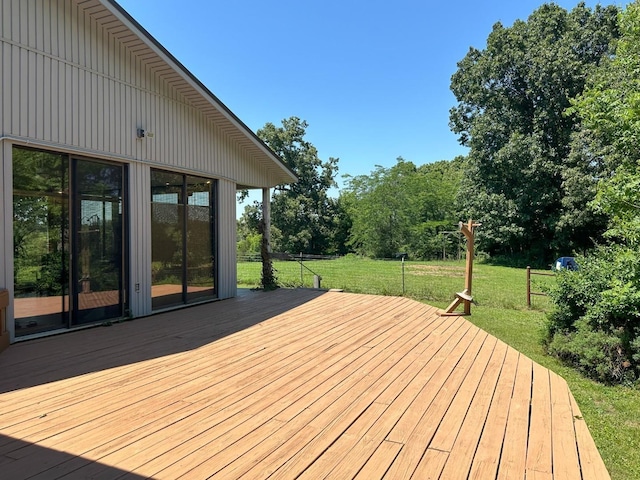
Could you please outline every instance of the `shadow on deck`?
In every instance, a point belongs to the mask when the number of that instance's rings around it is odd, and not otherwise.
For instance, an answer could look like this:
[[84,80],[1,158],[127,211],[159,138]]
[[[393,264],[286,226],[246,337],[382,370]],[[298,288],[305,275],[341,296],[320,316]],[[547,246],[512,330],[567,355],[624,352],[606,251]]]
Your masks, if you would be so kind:
[[283,290],[281,295],[270,295],[262,291],[241,290],[236,298],[194,306],[127,321],[70,332],[66,332],[54,337],[47,337],[15,344],[7,351],[0,353],[0,364],[3,373],[0,382],[0,393],[64,379],[195,349],[250,327],[294,308],[320,296],[322,292],[311,290],[288,291]]

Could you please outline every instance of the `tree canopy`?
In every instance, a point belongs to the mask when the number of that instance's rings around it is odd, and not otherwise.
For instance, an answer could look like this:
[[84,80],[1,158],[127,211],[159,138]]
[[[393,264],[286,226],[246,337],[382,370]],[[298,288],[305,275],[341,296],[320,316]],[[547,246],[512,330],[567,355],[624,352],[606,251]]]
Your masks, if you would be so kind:
[[607,244],[600,245],[579,260],[581,270],[560,275],[556,286],[551,292],[555,305],[549,324],[549,351],[587,373],[607,382],[633,382],[640,378],[640,258],[638,254],[640,243],[640,156],[638,148],[640,135],[640,1],[636,0],[620,15],[621,36],[613,55],[609,56],[590,74],[585,91],[573,103],[571,112],[581,120],[580,131],[576,133],[573,145],[574,153],[593,169],[592,183],[597,185],[590,206],[606,214],[608,221]]
[[584,93],[575,102],[572,111],[580,116],[586,141],[585,149],[589,152],[588,161],[603,165],[603,174],[594,179],[599,183],[595,205],[610,216],[609,235],[635,247],[640,243],[640,138],[640,3],[636,1],[628,6],[620,18],[621,39],[617,42],[615,55],[605,59],[602,65],[592,73]]
[[579,209],[585,206],[579,195],[564,204],[565,188],[564,180],[572,177],[568,172],[571,135],[577,123],[576,115],[565,113],[571,101],[583,91],[588,72],[610,53],[610,42],[618,36],[617,9],[613,6],[590,9],[582,3],[569,12],[554,4],[545,4],[531,14],[527,21],[516,21],[509,29],[497,22],[488,38],[485,50],[471,48],[452,77],[451,88],[459,103],[450,111],[450,124],[463,145],[470,147],[469,160],[460,192],[463,215],[479,220],[484,224],[478,235],[480,248],[492,254],[525,254],[549,261],[554,250],[582,248],[585,239],[560,222],[565,208]]
[[441,161],[417,167],[411,162],[399,157],[395,166],[388,168],[378,166],[370,174],[347,178],[347,184],[341,195],[341,200],[352,222],[348,244],[357,253],[373,257],[391,257],[398,253],[407,253],[416,258],[433,258],[442,248],[442,238],[438,238],[438,231],[450,229],[455,222],[455,196],[458,188],[463,159],[461,157],[451,162]]
[[[335,198],[330,197],[329,190],[337,186],[335,180],[338,170],[338,158],[330,158],[324,162],[319,158],[317,150],[305,137],[308,123],[296,117],[291,117],[282,121],[282,126],[278,127],[269,122],[256,133],[284,162],[298,177],[297,183],[279,185],[274,188],[271,205],[272,225],[272,248],[277,251],[293,253],[339,253],[344,242],[344,220],[339,204]],[[246,207],[240,222],[246,239],[250,232],[257,232],[261,211],[258,204]]]

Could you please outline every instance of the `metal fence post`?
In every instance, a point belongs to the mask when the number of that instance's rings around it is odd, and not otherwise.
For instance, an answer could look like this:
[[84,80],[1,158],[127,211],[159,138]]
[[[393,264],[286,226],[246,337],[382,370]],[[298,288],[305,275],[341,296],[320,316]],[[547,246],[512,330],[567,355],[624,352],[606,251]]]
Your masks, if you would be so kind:
[[526,287],[527,303],[527,307],[531,309],[531,267],[527,265],[526,274]]
[[402,294],[404,297],[405,293],[405,258],[406,257],[402,256]]

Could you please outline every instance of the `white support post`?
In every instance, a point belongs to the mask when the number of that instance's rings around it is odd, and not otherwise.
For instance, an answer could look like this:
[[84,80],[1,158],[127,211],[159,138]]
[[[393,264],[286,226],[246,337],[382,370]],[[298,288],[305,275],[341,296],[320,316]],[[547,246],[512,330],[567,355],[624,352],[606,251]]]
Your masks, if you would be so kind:
[[270,234],[271,228],[270,229],[271,221],[271,213],[270,192],[270,188],[262,188],[262,213],[264,224],[264,235],[267,241],[267,251],[271,254],[271,238]]

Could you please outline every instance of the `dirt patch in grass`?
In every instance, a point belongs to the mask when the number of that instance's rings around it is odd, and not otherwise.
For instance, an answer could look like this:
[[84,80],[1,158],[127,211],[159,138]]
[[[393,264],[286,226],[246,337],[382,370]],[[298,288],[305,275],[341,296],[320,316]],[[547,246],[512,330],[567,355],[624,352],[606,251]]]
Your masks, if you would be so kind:
[[431,276],[454,277],[464,277],[465,273],[465,267],[455,266],[424,265],[414,265],[408,267],[407,270],[414,275],[423,276]]

